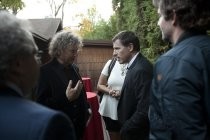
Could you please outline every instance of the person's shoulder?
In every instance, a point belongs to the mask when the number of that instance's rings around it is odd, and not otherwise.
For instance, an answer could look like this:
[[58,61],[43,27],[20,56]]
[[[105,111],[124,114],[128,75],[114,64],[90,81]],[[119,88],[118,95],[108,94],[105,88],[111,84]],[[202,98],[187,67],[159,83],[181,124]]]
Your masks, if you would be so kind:
[[153,64],[149,61],[149,59],[144,56],[144,55],[140,53],[137,57],[136,60],[137,58],[137,66],[136,64],[135,69],[139,70],[140,71],[149,71],[147,72],[152,73],[153,68]]
[[108,60],[107,60],[104,66],[105,69],[108,69],[109,65],[110,65],[112,60],[110,59]]
[[[2,113],[6,116],[7,120],[11,120],[11,122],[15,122],[17,120],[13,120],[14,116],[18,121],[19,119],[18,123],[28,123],[28,125],[31,124],[46,123],[55,116],[57,115],[61,115],[62,117],[62,113],[51,109],[44,106],[33,101],[26,99],[22,97],[16,96],[6,96],[1,98],[0,108],[5,113]],[[4,107],[7,106],[7,108]]]
[[43,69],[45,69],[51,66],[51,64],[52,66],[54,62],[51,60],[49,61],[44,64],[42,64],[40,68]]
[[[22,127],[27,133],[32,133],[30,134],[35,136],[33,137],[39,137],[42,139],[49,139],[54,140],[59,139],[59,137],[74,139],[74,131],[72,123],[70,119],[63,113],[59,111],[54,110],[37,103],[29,100],[24,99],[20,99],[17,103],[20,103],[16,105],[18,107],[13,107],[17,110],[21,111],[21,113],[19,113],[15,116],[16,120],[19,120],[19,125],[24,124]],[[33,125],[33,129],[25,130],[25,128],[29,127]],[[15,123],[15,119],[11,121]],[[17,128],[21,128],[21,126],[20,127],[18,126]],[[11,119],[13,117],[10,117],[10,121]],[[68,133],[66,132],[69,131]]]
[[106,61],[106,64],[110,64],[112,60],[113,59],[110,59]]
[[50,75],[55,72],[51,70],[56,70],[60,67],[62,67],[54,60],[50,60],[50,61],[42,65],[41,65],[40,69],[40,73],[45,75],[49,75],[50,73]]
[[31,101],[32,102],[28,102],[29,109],[30,108],[34,108],[30,110],[28,109],[27,108],[26,113],[28,110],[28,114],[31,116],[33,116],[37,118],[38,116],[39,120],[36,121],[43,121],[41,120],[45,121],[43,120],[47,121],[45,122],[49,121],[56,116],[60,116],[61,117],[66,118],[66,117],[62,112],[51,109],[35,102]]
[[43,136],[44,134],[43,139],[57,140],[60,139],[67,139],[76,140],[75,133],[74,129],[73,124],[69,118],[63,113],[59,111],[54,110],[41,105],[33,102],[31,102],[32,106],[34,107],[30,113],[29,113],[33,121],[33,123],[36,127],[37,125],[37,132],[39,132],[39,130],[42,130]]
[[138,59],[140,63],[147,64],[151,66],[152,66],[152,64],[148,58],[142,54],[141,53],[137,56],[141,58],[140,59],[136,58]]
[[110,59],[106,61],[110,63],[112,60],[113,59]]
[[[21,104],[22,109],[25,110],[26,113],[30,113],[33,114],[33,113],[37,115],[40,115],[45,116],[43,115],[48,114],[49,117],[49,115],[53,115],[57,113],[58,113],[58,112],[54,110],[44,106],[40,104],[33,101],[22,98],[19,99],[22,101],[19,101]],[[31,109],[32,108],[34,109]]]
[[[24,99],[21,101],[20,102],[21,106],[18,108],[23,111],[23,116],[25,116],[25,117],[26,122],[28,119],[28,121],[32,120],[37,123],[36,124],[45,122],[46,123],[50,122],[54,117],[54,119],[57,118],[61,118],[59,119],[63,118],[64,120],[67,119],[66,115],[63,113],[59,111],[51,109],[47,107],[33,101],[28,100]],[[37,119],[38,118],[40,119]]]
[[76,68],[76,69],[80,68],[74,63],[72,63],[72,67]]

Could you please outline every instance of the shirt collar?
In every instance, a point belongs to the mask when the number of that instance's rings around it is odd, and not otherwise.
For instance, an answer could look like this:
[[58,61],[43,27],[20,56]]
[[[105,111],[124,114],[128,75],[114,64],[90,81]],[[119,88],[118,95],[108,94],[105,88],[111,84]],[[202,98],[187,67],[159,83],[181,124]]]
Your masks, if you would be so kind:
[[68,67],[70,69],[72,66],[72,64],[67,65],[69,66],[64,66],[63,64],[59,63],[60,62],[56,59],[58,58],[55,58],[52,60],[53,62],[56,66],[57,67],[60,69],[62,69],[62,70]]
[[187,38],[198,35],[205,34],[207,33],[204,31],[200,31],[193,29],[188,29],[190,30],[186,31],[181,35],[175,45],[174,43],[174,47],[175,46]]
[[132,64],[136,58],[139,53],[138,51],[135,55],[130,61],[127,66],[127,69],[129,69],[129,68]]

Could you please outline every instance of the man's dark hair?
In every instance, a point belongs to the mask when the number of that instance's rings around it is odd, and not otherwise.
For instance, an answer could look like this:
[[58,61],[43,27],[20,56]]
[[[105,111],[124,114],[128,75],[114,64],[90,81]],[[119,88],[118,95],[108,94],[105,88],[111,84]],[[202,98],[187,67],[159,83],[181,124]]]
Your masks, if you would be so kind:
[[187,30],[192,28],[200,30],[206,30],[210,29],[210,0],[153,0],[153,4],[157,7],[161,8],[160,9],[161,15],[162,13],[166,20],[169,20],[173,18],[174,14],[175,13],[176,13],[177,23],[182,29]]
[[132,43],[134,47],[133,49],[136,51],[140,51],[140,43],[139,39],[135,33],[131,31],[122,31],[120,32],[113,37],[112,42],[114,42],[119,39],[121,41],[122,45],[126,47],[131,43]]

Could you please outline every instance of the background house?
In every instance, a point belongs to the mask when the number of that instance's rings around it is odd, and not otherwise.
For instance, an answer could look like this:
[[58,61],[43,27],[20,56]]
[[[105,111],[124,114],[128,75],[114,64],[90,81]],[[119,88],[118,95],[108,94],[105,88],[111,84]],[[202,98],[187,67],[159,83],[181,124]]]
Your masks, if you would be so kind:
[[45,62],[49,61],[50,57],[48,53],[48,45],[51,39],[55,33],[63,29],[62,24],[62,22],[60,18],[45,18],[43,19],[29,19],[30,23],[31,21],[32,29],[32,33],[35,41],[40,51],[41,49],[42,53],[43,51],[41,59],[42,63],[47,63]]

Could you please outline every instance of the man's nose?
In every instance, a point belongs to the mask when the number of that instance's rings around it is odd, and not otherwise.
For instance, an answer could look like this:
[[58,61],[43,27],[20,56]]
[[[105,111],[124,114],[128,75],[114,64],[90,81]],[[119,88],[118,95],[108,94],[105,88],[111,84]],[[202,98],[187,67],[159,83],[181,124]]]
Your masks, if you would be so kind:
[[115,49],[113,52],[113,56],[116,57],[117,55],[117,51]]

